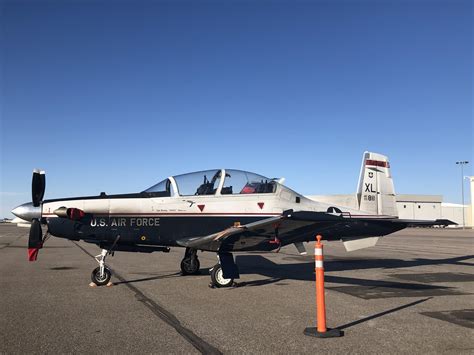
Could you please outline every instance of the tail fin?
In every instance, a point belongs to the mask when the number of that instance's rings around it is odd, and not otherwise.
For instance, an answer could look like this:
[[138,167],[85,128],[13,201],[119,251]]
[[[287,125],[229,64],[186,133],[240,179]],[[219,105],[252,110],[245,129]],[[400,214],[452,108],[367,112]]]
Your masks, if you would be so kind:
[[398,216],[393,180],[390,171],[390,165],[387,157],[383,155],[371,152],[365,152],[363,158],[358,186],[357,195],[360,210],[373,214],[381,215]]

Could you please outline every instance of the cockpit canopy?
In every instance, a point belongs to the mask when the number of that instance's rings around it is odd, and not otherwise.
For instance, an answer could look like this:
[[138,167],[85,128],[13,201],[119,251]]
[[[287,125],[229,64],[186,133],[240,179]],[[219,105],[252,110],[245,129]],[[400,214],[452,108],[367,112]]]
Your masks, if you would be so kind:
[[245,171],[230,169],[221,169],[217,170],[208,170],[174,176],[166,179],[151,187],[143,192],[148,193],[158,196],[171,196],[175,193],[181,196],[204,195],[225,195],[248,194],[273,193],[276,189],[276,184],[275,180],[253,173]]

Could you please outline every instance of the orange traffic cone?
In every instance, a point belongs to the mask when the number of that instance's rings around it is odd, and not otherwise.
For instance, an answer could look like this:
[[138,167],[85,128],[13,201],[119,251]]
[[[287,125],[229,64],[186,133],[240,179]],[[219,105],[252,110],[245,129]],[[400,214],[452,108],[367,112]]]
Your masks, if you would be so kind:
[[316,303],[317,323],[317,327],[311,327],[305,328],[304,333],[306,335],[321,338],[339,337],[344,335],[344,332],[338,329],[330,329],[326,327],[325,293],[324,286],[324,278],[323,255],[323,245],[321,242],[321,234],[316,236],[317,241],[315,244],[315,263],[316,285]]

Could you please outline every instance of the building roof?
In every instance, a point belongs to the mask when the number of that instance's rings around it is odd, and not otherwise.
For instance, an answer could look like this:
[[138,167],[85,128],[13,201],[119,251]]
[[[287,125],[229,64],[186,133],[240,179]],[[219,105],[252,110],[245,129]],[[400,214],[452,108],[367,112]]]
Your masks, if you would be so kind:
[[408,194],[398,194],[400,195],[396,195],[396,201],[399,202],[428,202],[441,203],[443,199],[441,195],[428,195]]

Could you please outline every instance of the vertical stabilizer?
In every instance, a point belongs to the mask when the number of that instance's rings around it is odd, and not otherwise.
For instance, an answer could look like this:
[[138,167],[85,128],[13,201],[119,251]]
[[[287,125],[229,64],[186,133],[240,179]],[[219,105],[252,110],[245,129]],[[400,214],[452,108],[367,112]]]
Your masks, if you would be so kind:
[[365,152],[363,157],[357,193],[360,210],[372,214],[394,216],[398,216],[393,180],[390,171],[390,165],[387,157],[380,154],[369,152]]

